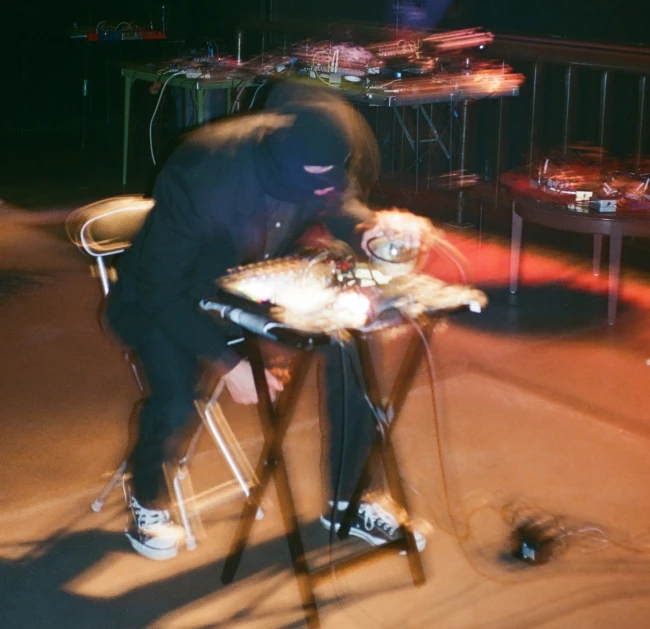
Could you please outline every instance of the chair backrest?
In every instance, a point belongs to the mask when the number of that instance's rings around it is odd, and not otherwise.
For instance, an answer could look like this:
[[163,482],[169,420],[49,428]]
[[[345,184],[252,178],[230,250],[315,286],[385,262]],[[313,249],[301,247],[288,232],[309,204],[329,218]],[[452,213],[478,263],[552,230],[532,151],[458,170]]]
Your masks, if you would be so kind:
[[154,203],[153,199],[136,196],[125,195],[108,198],[82,207],[72,212],[66,220],[66,231],[71,241],[87,254],[95,258],[103,291],[106,296],[111,288],[105,258],[119,254],[129,247],[134,237],[138,232]]
[[133,238],[137,234],[154,203],[153,199],[145,198],[141,196],[131,196],[125,195],[108,198],[82,207],[72,212],[67,218],[66,227],[70,240],[87,253],[95,257],[100,256],[113,255],[121,252],[129,246]]

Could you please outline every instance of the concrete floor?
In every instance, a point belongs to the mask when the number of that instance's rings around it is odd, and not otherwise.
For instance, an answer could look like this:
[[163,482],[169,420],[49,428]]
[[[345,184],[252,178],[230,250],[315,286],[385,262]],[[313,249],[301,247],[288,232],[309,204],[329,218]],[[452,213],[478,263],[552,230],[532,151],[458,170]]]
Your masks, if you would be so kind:
[[[482,232],[448,229],[449,238],[465,256],[469,280],[487,290],[491,303],[483,314],[460,313],[434,334],[435,390],[439,411],[436,423],[427,373],[419,374],[396,432],[402,471],[417,522],[430,541],[423,555],[428,582],[421,588],[412,587],[404,558],[392,557],[335,577],[315,588],[323,626],[328,628],[553,629],[643,629],[650,626],[650,401],[648,390],[650,283],[637,243],[628,243],[618,323],[606,326],[606,280],[592,277],[584,241],[550,248],[548,232],[531,238],[523,257],[521,289],[517,306],[509,305],[507,292],[508,248],[506,228]],[[100,330],[97,318],[100,293],[83,257],[66,241],[61,223],[69,207],[94,191],[80,190],[67,204],[21,203],[17,193],[0,206],[0,396],[2,412],[0,427],[0,627],[12,629],[80,628],[291,628],[304,626],[273,486],[265,497],[266,518],[256,523],[237,581],[226,588],[218,579],[240,504],[237,500],[211,510],[204,519],[206,535],[195,552],[183,550],[177,559],[160,564],[136,556],[121,533],[126,520],[121,492],[116,489],[99,515],[89,506],[128,444],[129,414],[139,394],[119,348]],[[316,379],[311,373],[285,446],[306,542],[314,561],[327,560],[327,536],[317,522],[321,497]],[[511,532],[526,520],[543,523],[557,535],[548,564],[530,566],[510,556]],[[262,445],[254,412],[224,401],[225,410],[249,457],[254,458]],[[201,442],[193,477],[199,487],[225,475],[223,465],[209,442]],[[389,335],[383,354],[389,379],[393,358],[403,345],[403,335]],[[444,258],[432,257],[431,271],[456,281],[456,269]],[[484,217],[503,226],[508,213]],[[47,191],[41,187],[33,193],[41,200]]]

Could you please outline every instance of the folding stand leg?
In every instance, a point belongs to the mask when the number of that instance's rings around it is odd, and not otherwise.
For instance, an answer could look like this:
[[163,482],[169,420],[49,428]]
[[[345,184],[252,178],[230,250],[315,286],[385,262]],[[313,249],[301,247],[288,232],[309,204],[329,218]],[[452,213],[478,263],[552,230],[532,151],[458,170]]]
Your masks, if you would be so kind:
[[388,434],[384,441],[382,450],[384,466],[390,494],[393,499],[403,511],[404,515],[399,525],[406,542],[406,554],[412,579],[415,586],[422,586],[426,580],[421,558],[414,535],[406,495],[398,469],[397,460],[391,438]]
[[298,526],[298,520],[282,450],[282,445],[297,398],[297,393],[301,390],[312,356],[310,352],[302,351],[297,354],[291,367],[291,381],[280,396],[274,409],[271,401],[265,376],[263,359],[258,339],[252,335],[247,335],[247,347],[258,394],[258,410],[264,434],[264,446],[256,467],[256,473],[260,483],[253,488],[241,514],[230,551],[223,568],[221,579],[225,585],[232,582],[239,565],[250,534],[255,514],[270,480],[274,479],[289,549],[307,623],[313,629],[320,626],[317,607],[311,584],[304,548]]
[[[363,335],[357,334],[355,338],[363,380],[370,400],[385,422],[374,446],[381,454],[391,497],[404,514],[400,526],[413,583],[417,586],[422,585],[426,580],[419,551],[414,536],[406,494],[399,472],[396,454],[392,442],[392,431],[408,394],[415,376],[424,356],[424,348],[420,338],[414,335],[407,347],[388,399],[387,404],[382,404],[379,387],[367,340]],[[368,472],[369,460],[344,516],[338,534],[340,538],[348,537],[351,520],[356,513]],[[431,325],[427,324],[423,333],[428,336],[431,330]]]
[[[393,497],[404,510],[406,521],[407,557],[414,584],[420,585],[426,582],[420,554],[417,548],[410,519],[410,511],[402,480],[398,470],[397,460],[392,441],[392,433],[403,406],[425,354],[425,347],[419,335],[415,334],[408,345],[399,370],[384,409],[386,416],[392,418],[385,434],[385,441],[383,450],[384,464],[390,491]],[[423,327],[424,338],[430,338],[433,326],[428,320]]]

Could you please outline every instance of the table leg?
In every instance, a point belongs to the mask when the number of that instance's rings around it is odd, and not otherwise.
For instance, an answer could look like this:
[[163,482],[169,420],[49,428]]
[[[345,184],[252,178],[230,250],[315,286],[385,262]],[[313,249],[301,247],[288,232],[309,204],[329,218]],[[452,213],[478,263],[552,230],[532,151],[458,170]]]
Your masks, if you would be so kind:
[[199,126],[204,124],[204,108],[205,90],[198,88],[197,91],[197,123]]
[[414,531],[410,515],[410,510],[402,480],[399,473],[397,458],[391,437],[387,437],[383,444],[382,456],[384,469],[390,494],[405,515],[400,523],[401,530],[406,542],[406,555],[413,584],[417,587],[424,585],[426,581],[422,560],[414,535]]
[[232,93],[233,85],[231,84],[226,90],[226,116],[231,115],[232,99]]
[[89,105],[88,107],[89,91],[89,81],[88,77],[89,63],[88,43],[84,47],[84,72],[82,84],[82,126],[81,149],[85,152],[88,123]]
[[420,148],[420,121],[419,108],[414,107],[416,119],[415,144],[415,183],[414,188],[415,194],[419,192]]
[[311,583],[310,574],[303,542],[299,529],[299,524],[284,457],[280,449],[277,449],[275,460],[270,461],[276,465],[273,475],[280,508],[291,558],[298,586],[305,618],[310,629],[317,629],[320,625],[317,605]]
[[456,221],[459,227],[464,225],[464,189],[463,191],[466,162],[467,137],[468,119],[468,101],[464,100],[462,103],[462,119],[461,128],[459,169],[461,178],[460,182],[461,188],[458,195],[457,208],[457,217]]
[[455,227],[473,227],[473,224],[464,222],[465,202],[465,194],[464,190],[465,184],[464,180],[465,176],[467,143],[468,120],[468,101],[464,100],[462,103],[461,133],[459,151],[460,152],[459,159],[460,189],[458,193],[456,207],[456,221],[449,224]]
[[126,186],[127,180],[128,157],[129,139],[130,110],[131,90],[133,82],[133,76],[125,76],[124,93],[124,116],[123,139],[122,179],[122,187]]
[[523,219],[516,213],[515,204],[513,200],[512,205],[512,222],[511,245],[510,274],[510,293],[514,295],[517,292],[519,275],[521,247],[521,243],[523,224]]
[[593,276],[599,276],[601,259],[602,253],[602,249],[603,235],[601,234],[594,235],[593,258]]
[[499,179],[501,166],[503,135],[504,103],[504,99],[502,96],[499,100],[499,113],[498,117],[497,140],[496,159],[494,181],[495,179],[494,198],[494,208],[497,208],[499,204]]
[[[407,347],[399,370],[390,392],[386,407],[389,415],[393,416],[386,433],[383,455],[385,473],[391,494],[403,509],[407,519],[402,524],[407,539],[407,557],[414,586],[422,586],[426,580],[421,557],[414,536],[410,517],[411,512],[399,470],[392,440],[392,433],[407,397],[412,388],[413,381],[424,359],[426,349],[423,339],[431,339],[433,327],[429,321],[422,327],[422,339],[416,333]],[[436,412],[435,401],[432,409]]]
[[620,229],[616,225],[612,225],[612,231],[610,235],[609,268],[609,287],[608,310],[607,321],[609,326],[615,324],[620,278],[620,264],[622,249],[622,234]]

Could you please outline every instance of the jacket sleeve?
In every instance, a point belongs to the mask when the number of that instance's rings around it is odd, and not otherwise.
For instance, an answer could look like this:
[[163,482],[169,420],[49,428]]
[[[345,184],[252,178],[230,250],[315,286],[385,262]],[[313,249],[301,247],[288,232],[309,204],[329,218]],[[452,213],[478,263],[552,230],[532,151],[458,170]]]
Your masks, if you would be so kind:
[[335,239],[344,241],[351,246],[358,255],[365,255],[361,247],[361,242],[365,225],[371,223],[373,211],[362,202],[352,198],[346,202],[344,198],[339,198],[326,205],[318,215],[318,220]]
[[[187,180],[172,168],[162,172],[154,192],[156,203],[143,229],[136,269],[137,292],[140,305],[153,324],[166,332],[173,340],[196,356],[220,361],[226,369],[232,368],[239,360],[238,356],[227,347],[227,339],[222,329],[205,313],[200,310],[195,295],[191,294],[192,281],[203,247],[207,225],[193,200]],[[224,226],[220,241],[220,250],[215,271],[215,279],[233,264],[234,250],[233,239],[229,230]]]
[[341,214],[326,214],[320,217],[322,223],[334,239],[340,240],[350,245],[357,254],[361,252],[360,242],[361,242],[361,232],[358,222],[352,217]]

